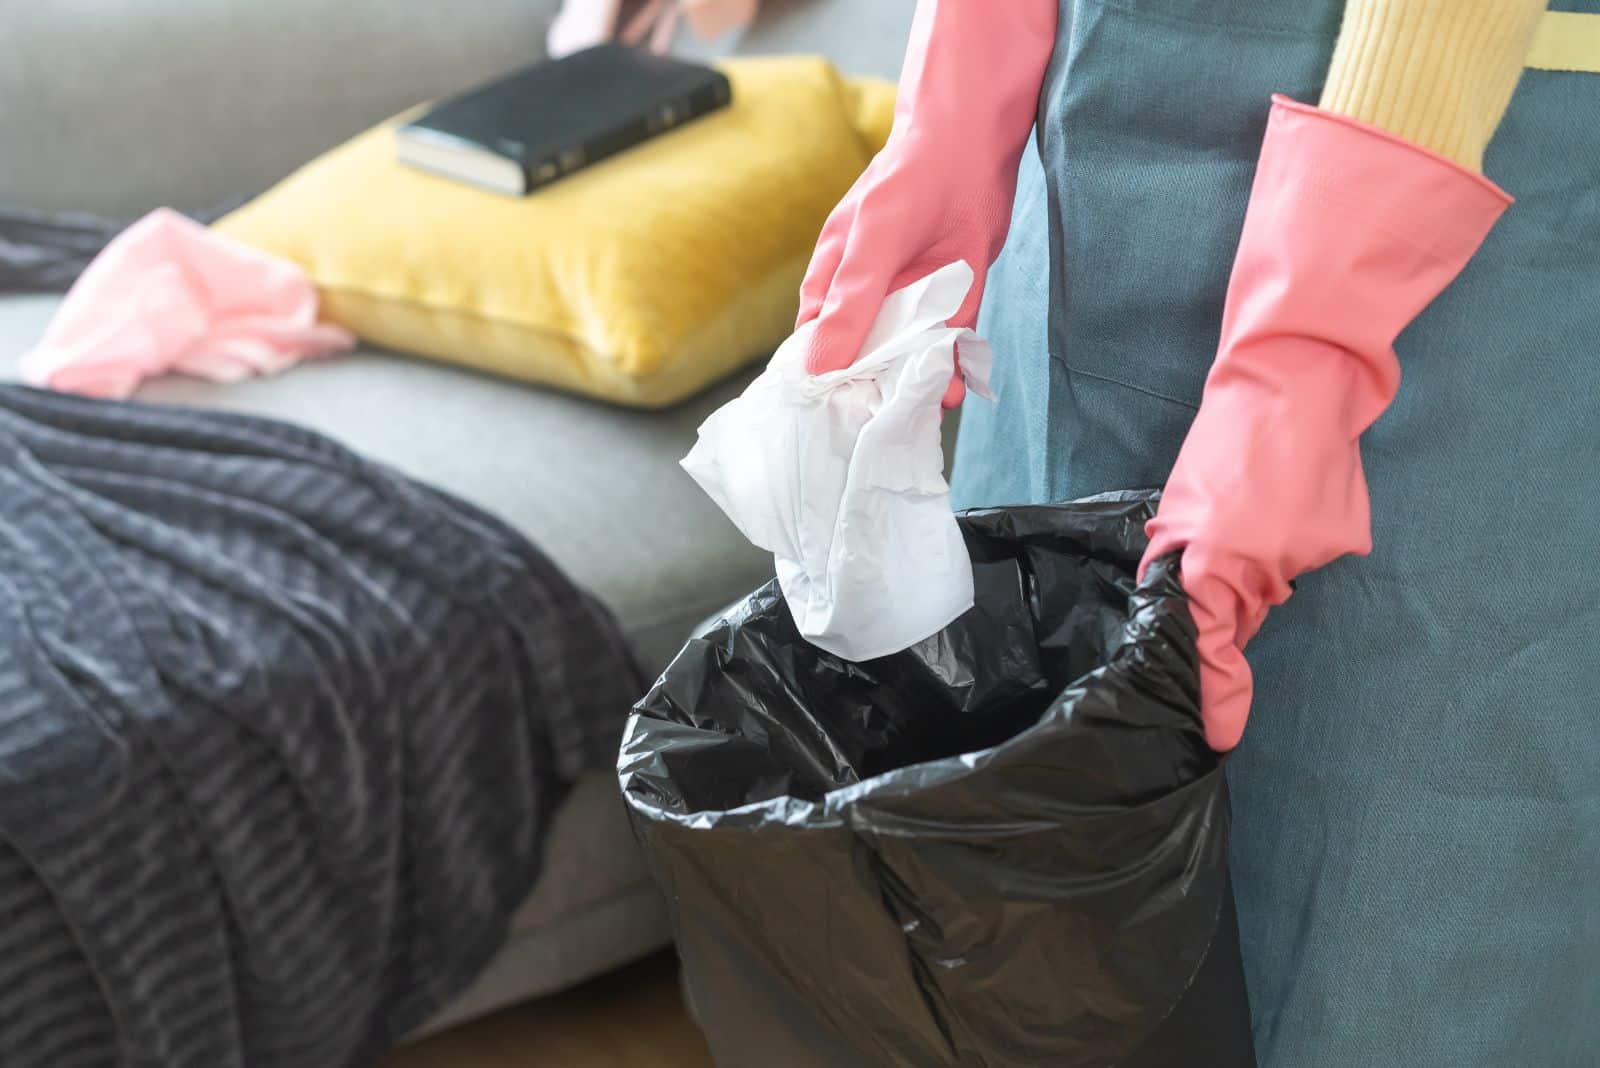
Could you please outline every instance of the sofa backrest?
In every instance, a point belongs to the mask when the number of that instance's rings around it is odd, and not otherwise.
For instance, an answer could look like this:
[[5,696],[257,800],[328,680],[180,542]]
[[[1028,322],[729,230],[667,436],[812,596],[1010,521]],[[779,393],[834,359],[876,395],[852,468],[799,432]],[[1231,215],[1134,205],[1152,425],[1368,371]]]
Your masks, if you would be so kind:
[[0,41],[0,201],[37,210],[85,210],[120,219],[163,205],[200,212],[259,191],[297,165],[366,126],[429,96],[451,91],[543,55],[544,29],[557,0],[269,0],[55,0],[11,6]]
[[[83,0],[9,4],[0,33],[0,204],[41,211],[86,211],[113,219],[129,219],[160,205],[203,213],[255,194],[313,156],[416,102],[461,89],[543,56],[545,32],[557,0]],[[768,0],[754,25],[712,46],[681,36],[678,51],[690,55],[788,51],[823,52],[847,71],[895,76],[914,0]]]
[[691,34],[681,31],[673,47],[677,54],[694,57],[711,57],[729,54],[809,53],[827,55],[842,71],[854,75],[877,75],[894,81],[898,76],[915,4],[914,0],[765,0],[751,25],[721,41],[707,43],[695,40]]

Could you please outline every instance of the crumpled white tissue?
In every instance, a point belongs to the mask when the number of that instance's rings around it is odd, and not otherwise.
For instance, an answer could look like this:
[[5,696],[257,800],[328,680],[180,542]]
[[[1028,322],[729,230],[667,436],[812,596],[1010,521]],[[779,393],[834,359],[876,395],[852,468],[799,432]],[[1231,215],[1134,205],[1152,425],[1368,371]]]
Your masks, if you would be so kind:
[[856,361],[847,369],[811,376],[803,364],[810,322],[780,346],[766,370],[738,397],[711,415],[699,429],[699,440],[681,464],[751,542],[774,553],[778,580],[801,634],[817,646],[849,660],[860,661],[898,652],[936,633],[974,604],[972,565],[951,508],[943,467],[940,402],[956,367],[956,344],[967,389],[987,398],[991,351],[972,331],[945,325],[962,304],[974,278],[970,266],[959,260],[888,296]]

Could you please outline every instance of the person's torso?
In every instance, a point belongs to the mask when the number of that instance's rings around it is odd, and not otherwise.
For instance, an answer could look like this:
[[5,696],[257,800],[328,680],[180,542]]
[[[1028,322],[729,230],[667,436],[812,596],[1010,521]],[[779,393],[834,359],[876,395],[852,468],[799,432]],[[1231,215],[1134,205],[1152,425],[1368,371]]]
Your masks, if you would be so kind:
[[[1260,1049],[1264,1065],[1581,1065],[1600,1057],[1600,721],[1600,570],[1592,558],[1600,523],[1600,74],[1528,71],[1486,158],[1486,173],[1518,198],[1467,270],[1398,340],[1403,382],[1397,400],[1361,443],[1372,497],[1375,552],[1307,574],[1248,650],[1258,686],[1250,729],[1233,763],[1236,875]],[[1339,0],[1067,0],[1006,249],[991,276],[980,329],[994,345],[999,404],[967,400],[952,483],[958,506],[1061,500],[1163,482],[1196,409],[1218,336],[1223,299],[1272,91],[1315,102],[1340,23]],[[1600,2],[1555,5],[1600,14]]]

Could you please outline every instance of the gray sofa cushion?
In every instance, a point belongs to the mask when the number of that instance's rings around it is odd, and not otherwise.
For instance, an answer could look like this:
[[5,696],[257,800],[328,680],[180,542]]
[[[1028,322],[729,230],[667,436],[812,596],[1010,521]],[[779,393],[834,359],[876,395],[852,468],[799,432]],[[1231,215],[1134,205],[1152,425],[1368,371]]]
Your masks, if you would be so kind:
[[[279,377],[221,386],[178,377],[151,382],[138,394],[143,400],[198,405],[286,419],[317,429],[369,456],[484,507],[521,530],[575,580],[611,606],[649,673],[662,668],[700,619],[771,577],[771,557],[752,547],[676,464],[692,443],[700,420],[744,387],[742,377],[668,412],[648,413],[619,409],[447,367],[364,350],[350,356],[302,365]],[[54,297],[0,297],[0,377],[14,378],[16,357],[37,339],[57,301]]]
[[431,1032],[519,1000],[558,990],[629,962],[671,942],[667,908],[635,843],[613,773],[595,773],[581,781],[556,816],[546,848],[546,864],[536,888],[514,917],[505,947],[473,984],[421,1030]]

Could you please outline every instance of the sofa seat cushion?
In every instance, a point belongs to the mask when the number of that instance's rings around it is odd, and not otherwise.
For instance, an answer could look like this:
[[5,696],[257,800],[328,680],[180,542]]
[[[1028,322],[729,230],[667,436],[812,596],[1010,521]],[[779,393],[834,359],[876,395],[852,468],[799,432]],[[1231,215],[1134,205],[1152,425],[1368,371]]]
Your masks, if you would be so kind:
[[[137,395],[141,400],[237,411],[292,421],[327,434],[362,453],[484,508],[520,529],[580,586],[592,591],[612,609],[647,671],[653,675],[672,657],[697,622],[771,577],[771,557],[751,546],[677,465],[705,416],[744,387],[744,375],[686,404],[660,412],[631,411],[369,349],[305,364],[274,378],[219,385],[175,377],[148,382]],[[39,337],[59,298],[48,296],[0,296],[0,379],[16,380],[16,359]]]

